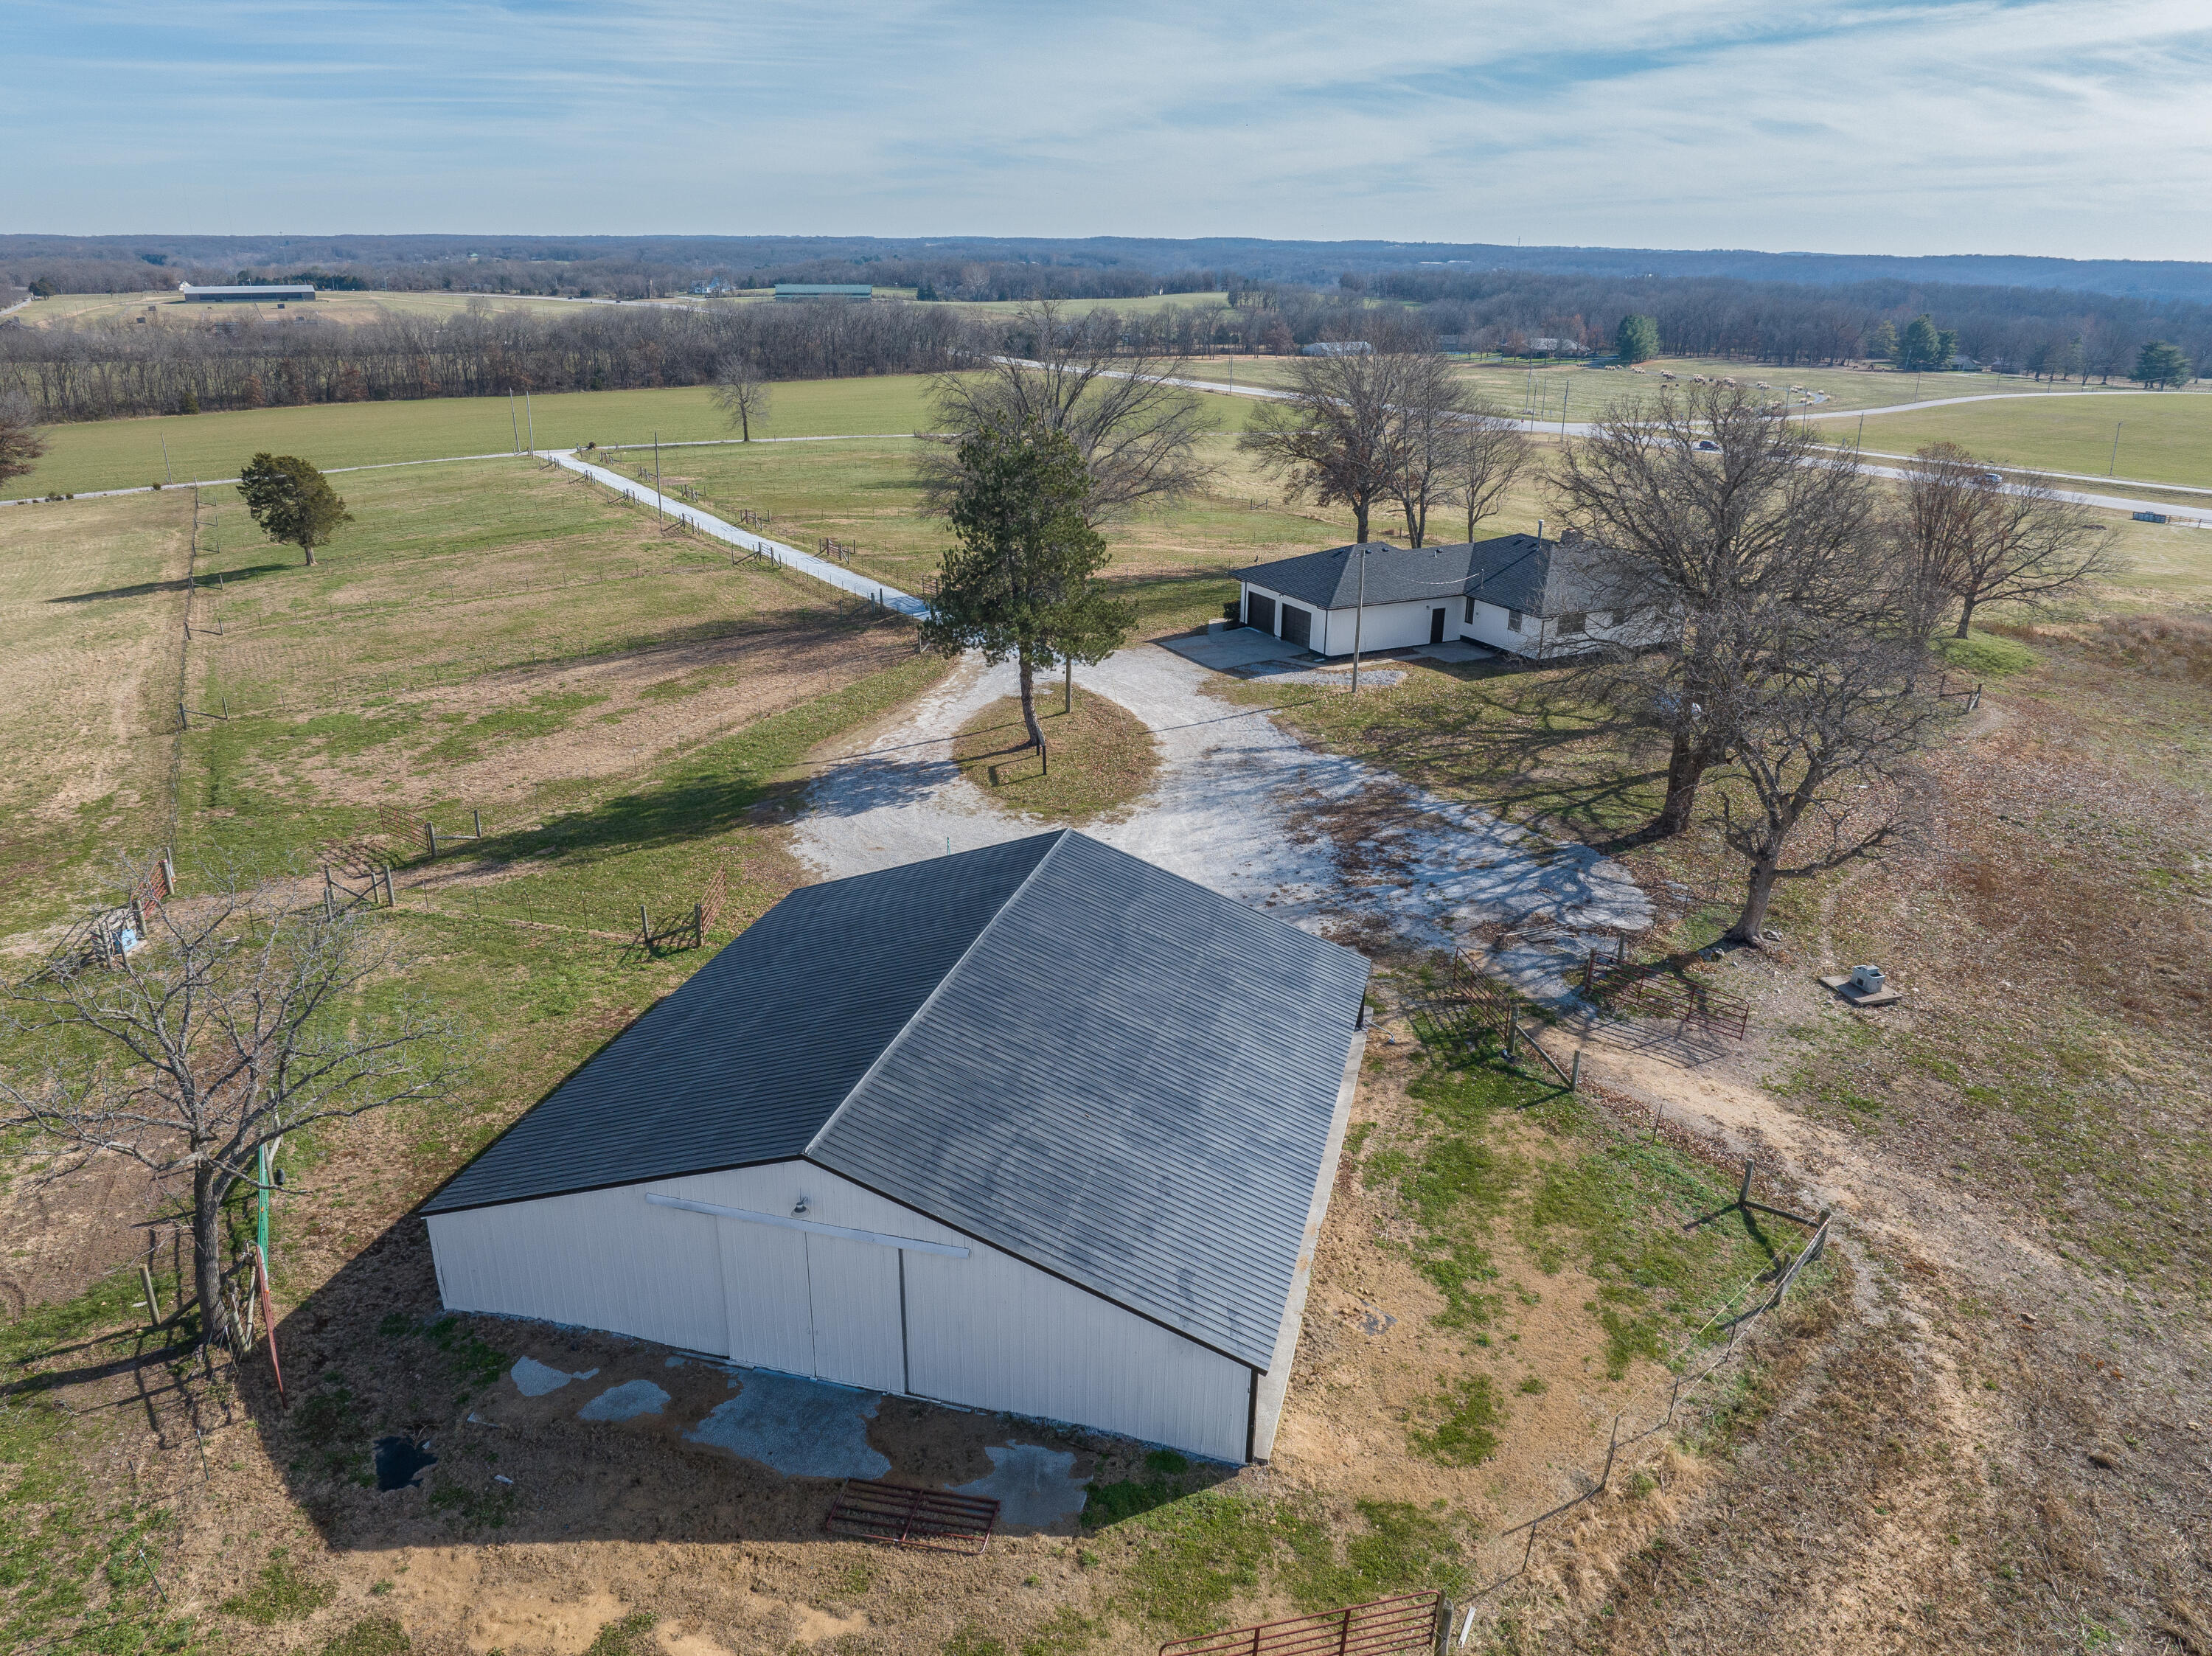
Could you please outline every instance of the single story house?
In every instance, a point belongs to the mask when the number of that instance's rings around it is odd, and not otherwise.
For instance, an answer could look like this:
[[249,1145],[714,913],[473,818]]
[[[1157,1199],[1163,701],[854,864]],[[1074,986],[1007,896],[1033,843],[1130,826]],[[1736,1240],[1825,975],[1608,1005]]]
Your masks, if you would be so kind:
[[872,297],[872,285],[862,283],[806,283],[779,282],[775,285],[773,297],[775,301],[790,302],[823,300],[870,300]]
[[601,1329],[824,1381],[1101,1429],[1223,1461],[1270,1455],[1364,1046],[1364,958],[1069,829],[817,885],[790,895],[566,1079],[422,1204],[445,1307]]
[[195,286],[185,282],[178,288],[179,299],[185,302],[204,303],[241,302],[264,303],[309,302],[317,300],[318,290],[311,284],[225,285]]
[[1381,542],[1330,549],[1256,566],[1241,573],[1241,617],[1244,623],[1332,658],[1374,652],[1467,640],[1534,659],[1575,653],[1606,641],[1637,645],[1660,641],[1665,630],[1650,614],[1630,615],[1608,609],[1594,543],[1516,534],[1411,549]]
[[1365,341],[1317,341],[1301,347],[1301,355],[1310,356],[1367,355],[1375,354],[1371,343]]

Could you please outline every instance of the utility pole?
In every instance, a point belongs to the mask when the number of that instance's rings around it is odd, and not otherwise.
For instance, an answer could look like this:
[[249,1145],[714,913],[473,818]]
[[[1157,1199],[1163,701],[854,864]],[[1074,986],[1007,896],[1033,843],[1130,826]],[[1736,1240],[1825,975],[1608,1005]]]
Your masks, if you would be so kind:
[[1355,637],[1350,693],[1356,697],[1359,681],[1361,648],[1363,639],[1364,574],[1368,549],[1364,543],[1355,549],[1359,561],[1357,604],[1355,610]]
[[1568,403],[1571,388],[1571,380],[1564,380],[1563,386],[1562,413],[1560,432],[1563,440],[1566,438],[1568,423]]
[[164,434],[161,438],[164,463],[165,483],[173,483],[173,477],[171,470],[169,458],[166,445],[166,438]]
[[661,516],[661,472],[657,430],[653,434],[653,444],[656,502],[656,519],[659,519]]
[[534,416],[531,414],[529,392],[526,387],[525,397],[525,411],[528,429],[531,452],[535,452],[534,433]]
[[2117,470],[2117,453],[2124,422],[2118,422],[2116,425],[2111,459],[2108,468],[2108,477],[2115,476]]
[[519,424],[517,419],[514,394],[510,390],[510,411],[512,441],[512,452],[519,452],[521,446]]

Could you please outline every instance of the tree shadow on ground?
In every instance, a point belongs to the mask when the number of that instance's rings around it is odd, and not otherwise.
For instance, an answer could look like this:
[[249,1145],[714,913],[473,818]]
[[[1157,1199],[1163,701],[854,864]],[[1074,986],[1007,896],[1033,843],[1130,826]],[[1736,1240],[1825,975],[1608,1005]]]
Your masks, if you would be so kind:
[[[279,1406],[264,1348],[247,1353],[240,1380],[267,1452],[290,1495],[333,1550],[617,1540],[724,1544],[825,1539],[823,1524],[847,1476],[941,1490],[988,1480],[1010,1459],[1048,1469],[1060,1516],[1043,1528],[1072,1535],[1090,1488],[1112,1489],[1098,1522],[1227,1480],[1238,1471],[1082,1429],[737,1368],[717,1357],[574,1326],[443,1312],[423,1222],[410,1214],[378,1238],[278,1324],[289,1406]],[[814,1457],[805,1470],[787,1473],[732,1447],[724,1425],[750,1387],[785,1417],[797,1406],[819,1429],[793,1445],[771,1434],[758,1440],[780,1456]],[[404,1488],[376,1488],[379,1444],[426,1452],[435,1461]]]
[[190,578],[144,582],[130,585],[53,597],[46,601],[51,604],[77,604],[180,592],[189,590],[199,590],[219,594],[222,586],[240,581],[300,568],[305,566],[287,563],[252,566],[222,571],[222,583]]

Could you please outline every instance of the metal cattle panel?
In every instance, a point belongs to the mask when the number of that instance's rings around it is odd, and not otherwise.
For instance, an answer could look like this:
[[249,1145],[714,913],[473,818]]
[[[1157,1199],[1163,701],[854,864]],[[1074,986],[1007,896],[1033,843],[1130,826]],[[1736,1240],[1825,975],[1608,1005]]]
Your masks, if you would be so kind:
[[1325,1613],[1169,1641],[1160,1647],[1161,1656],[1430,1656],[1443,1638],[1449,1606],[1441,1592],[1431,1591],[1348,1606]]
[[850,1479],[845,1483],[823,1521],[823,1531],[907,1548],[978,1554],[985,1550],[1001,1505],[996,1499],[917,1489],[869,1480]]

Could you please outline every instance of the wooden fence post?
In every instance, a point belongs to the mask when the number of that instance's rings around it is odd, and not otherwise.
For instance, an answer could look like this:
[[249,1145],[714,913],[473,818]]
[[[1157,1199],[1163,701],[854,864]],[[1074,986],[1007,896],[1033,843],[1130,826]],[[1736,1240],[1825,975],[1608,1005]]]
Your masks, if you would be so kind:
[[705,913],[703,902],[695,903],[694,918],[695,946],[702,948],[704,943]]
[[652,942],[647,905],[641,901],[641,947],[650,951]]
[[434,823],[427,821],[424,825],[427,835],[429,858],[434,860],[438,857],[437,838]]
[[472,810],[472,818],[474,831],[474,837],[480,840],[483,836],[480,810]]
[[157,1328],[162,1320],[149,1267],[143,1260],[139,1265],[149,1315],[149,1328]]

